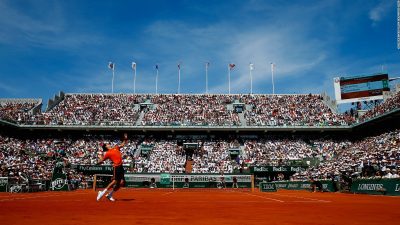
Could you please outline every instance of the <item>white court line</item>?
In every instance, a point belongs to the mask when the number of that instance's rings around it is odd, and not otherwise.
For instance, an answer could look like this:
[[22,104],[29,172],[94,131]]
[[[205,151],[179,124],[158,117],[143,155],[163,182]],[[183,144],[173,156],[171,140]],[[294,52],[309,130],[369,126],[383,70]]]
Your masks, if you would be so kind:
[[86,194],[84,193],[62,193],[64,194],[58,193],[60,194],[43,195],[28,197],[11,198],[7,199],[0,199],[0,202],[10,201],[19,200],[33,199],[40,198],[55,197],[62,196],[66,196],[67,194],[71,195],[75,195]]
[[[193,200],[195,201],[190,200],[190,203],[202,203],[211,204],[209,203],[215,204],[224,203],[222,204],[229,203],[235,204],[246,203],[271,203],[271,201],[265,201],[267,200],[261,201],[262,200],[248,201],[235,200],[233,201],[224,201],[226,200],[221,201],[215,200],[217,201],[203,200],[198,200],[200,201]],[[173,201],[169,200],[156,200],[152,201],[144,200],[139,200],[134,202],[145,202],[147,203],[152,202],[156,202],[161,204],[182,203],[188,203],[188,201],[186,200]]]
[[41,195],[41,196],[25,197],[13,198],[5,199],[1,199],[0,202],[7,201],[19,200],[32,199],[38,198],[49,197],[58,196],[62,196],[60,195]]
[[281,200],[280,200],[266,197],[252,194],[246,193],[244,193],[244,194],[256,197],[265,199],[270,200],[271,200],[283,203],[284,202],[286,202]]
[[317,199],[302,197],[288,195],[278,194],[271,193],[272,195],[276,195],[280,196],[289,197],[302,199],[315,201],[319,202],[323,202],[330,203],[331,201]]
[[377,194],[373,195],[375,194],[365,195],[355,193],[355,196],[359,195],[360,196],[368,196],[369,198],[369,196],[373,197],[371,196],[376,197],[380,197],[395,198],[399,198],[399,196],[396,196],[382,195]]
[[[292,201],[290,202],[303,203],[320,203],[317,201],[308,201],[304,200],[306,201]],[[324,202],[319,202],[322,203],[326,203]]]

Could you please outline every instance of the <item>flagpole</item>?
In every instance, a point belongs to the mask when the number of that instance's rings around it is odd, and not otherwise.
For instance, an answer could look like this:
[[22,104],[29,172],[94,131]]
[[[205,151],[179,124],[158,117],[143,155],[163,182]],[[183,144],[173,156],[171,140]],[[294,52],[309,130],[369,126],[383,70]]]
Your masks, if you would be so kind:
[[114,79],[115,73],[114,75],[115,64],[113,64],[112,73],[112,93],[114,93]]
[[271,68],[272,80],[272,84],[273,96],[275,94],[274,81],[274,65],[275,64],[271,63]]
[[228,63],[228,94],[230,94],[230,67]]
[[208,61],[206,64],[206,94],[208,94]]
[[132,66],[134,70],[134,94],[136,94],[136,63],[133,63]]
[[251,86],[250,93],[252,96],[253,91],[252,78],[252,66],[251,62],[249,67],[250,73],[250,80]]
[[158,94],[158,78],[159,72],[157,67],[156,80],[156,94]]
[[178,94],[180,94],[180,63],[178,66]]
[[136,69],[135,67],[134,74],[134,94],[136,94]]

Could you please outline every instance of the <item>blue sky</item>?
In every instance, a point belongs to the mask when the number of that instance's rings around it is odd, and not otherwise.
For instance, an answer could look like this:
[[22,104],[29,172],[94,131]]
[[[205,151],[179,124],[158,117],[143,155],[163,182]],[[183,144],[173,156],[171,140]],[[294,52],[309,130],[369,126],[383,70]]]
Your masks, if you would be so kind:
[[181,93],[205,93],[205,62],[209,61],[209,93],[228,93],[227,63],[235,63],[236,67],[231,74],[231,93],[250,93],[249,63],[254,63],[253,80],[253,93],[272,93],[270,62],[275,62],[275,93],[320,93],[325,91],[333,97],[333,76],[365,74],[387,71],[391,77],[400,75],[399,52],[397,48],[397,9],[395,0],[338,0],[266,1],[256,0],[202,1],[194,0],[154,1],[108,1],[74,0],[62,1],[40,0],[0,0],[0,98],[42,98],[45,102],[61,90],[67,93],[111,93],[111,72],[107,67],[109,60],[116,64],[114,93],[133,93],[133,74],[130,62],[137,62],[137,93],[155,93],[155,65],[159,64],[159,93],[177,93],[178,73],[177,63],[181,61]]

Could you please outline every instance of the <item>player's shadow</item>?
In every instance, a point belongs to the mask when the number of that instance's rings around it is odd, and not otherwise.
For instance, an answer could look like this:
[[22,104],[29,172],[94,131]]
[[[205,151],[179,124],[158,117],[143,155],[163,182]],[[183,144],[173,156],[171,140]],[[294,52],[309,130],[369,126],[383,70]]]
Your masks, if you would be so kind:
[[136,199],[132,198],[125,198],[121,199],[118,199],[118,201],[133,201]]

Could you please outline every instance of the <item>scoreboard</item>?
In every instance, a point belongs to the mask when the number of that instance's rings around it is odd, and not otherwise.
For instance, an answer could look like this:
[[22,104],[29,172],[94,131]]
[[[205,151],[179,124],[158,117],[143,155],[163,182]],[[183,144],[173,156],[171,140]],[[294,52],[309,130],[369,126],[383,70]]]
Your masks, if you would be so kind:
[[197,143],[183,143],[183,149],[186,150],[197,150],[199,148],[199,144]]
[[377,74],[369,75],[362,75],[346,77],[335,77],[334,82],[335,96],[337,103],[347,103],[359,101],[365,101],[372,100],[383,99],[383,91],[390,91],[389,84],[388,74],[382,73]]

